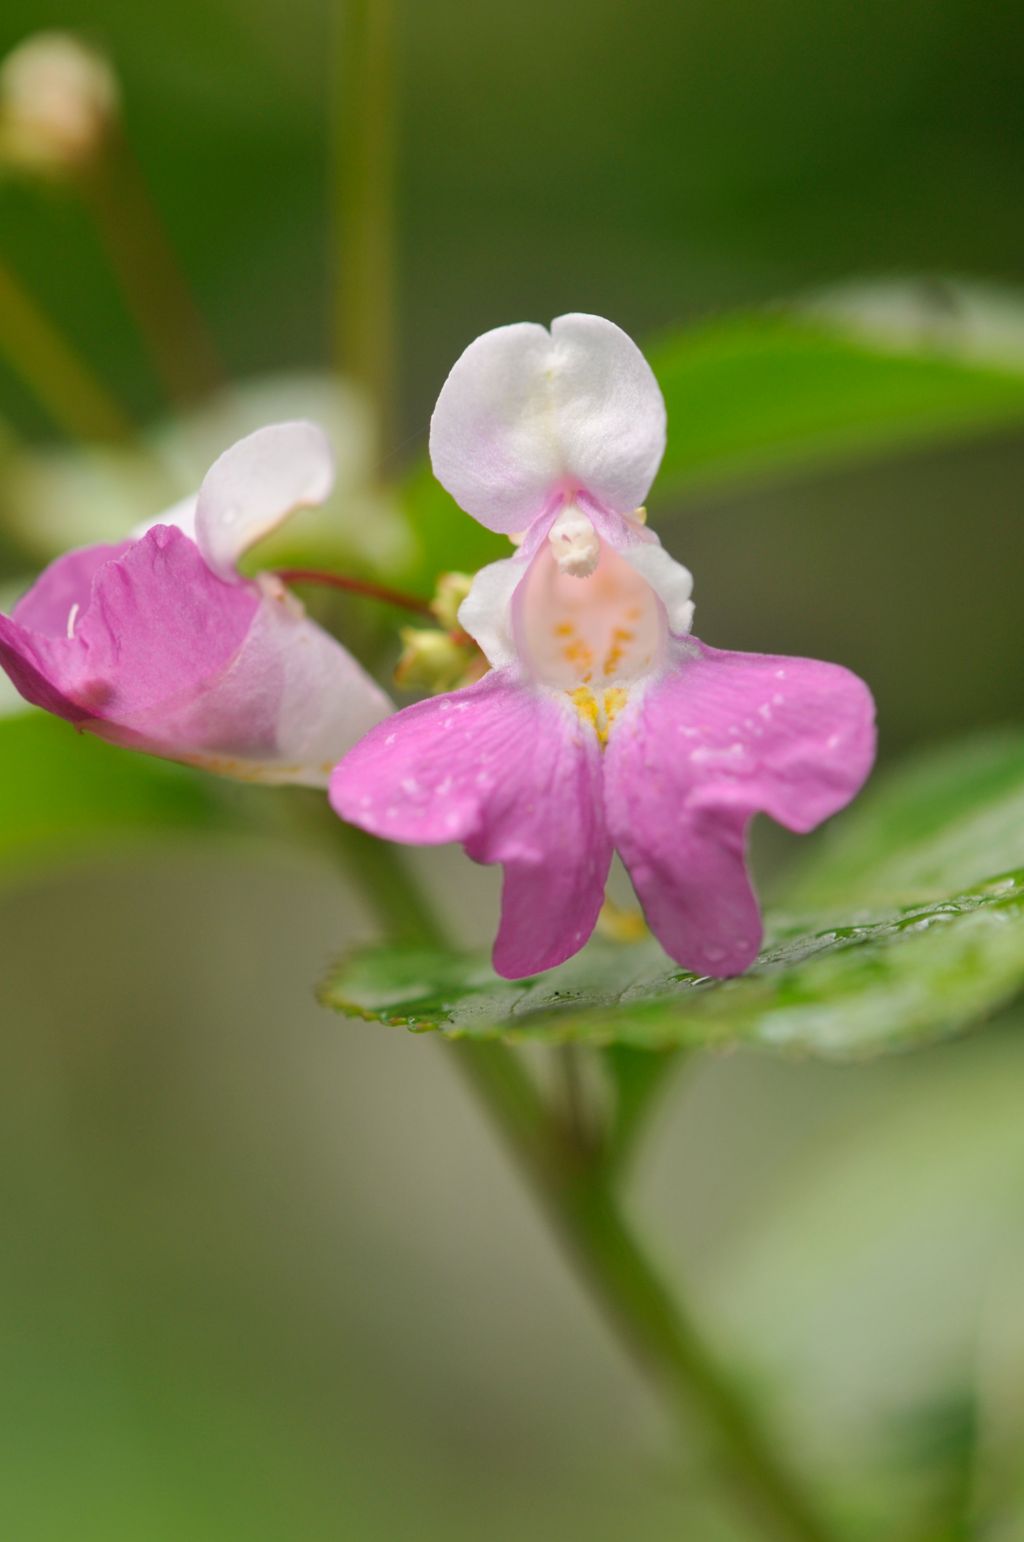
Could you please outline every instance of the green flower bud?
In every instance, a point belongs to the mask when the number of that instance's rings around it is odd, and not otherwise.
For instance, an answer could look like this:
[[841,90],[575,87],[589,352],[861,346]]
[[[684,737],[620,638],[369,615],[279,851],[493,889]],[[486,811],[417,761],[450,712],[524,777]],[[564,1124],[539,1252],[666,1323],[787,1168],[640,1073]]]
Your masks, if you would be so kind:
[[435,629],[403,628],[400,633],[404,648],[395,670],[395,682],[402,688],[435,694],[453,689],[482,673],[478,666],[482,656],[471,641]]
[[450,572],[439,575],[434,596],[430,608],[442,627],[449,631],[458,630],[458,610],[469,591],[473,581],[472,576],[459,572]]

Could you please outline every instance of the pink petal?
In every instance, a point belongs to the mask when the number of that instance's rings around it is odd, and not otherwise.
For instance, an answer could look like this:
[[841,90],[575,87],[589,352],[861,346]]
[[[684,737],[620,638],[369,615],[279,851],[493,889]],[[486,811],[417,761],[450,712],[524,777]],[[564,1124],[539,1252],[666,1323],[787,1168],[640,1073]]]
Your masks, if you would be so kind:
[[66,638],[74,606],[78,607],[77,616],[89,603],[93,579],[102,566],[123,556],[132,544],[131,540],[114,545],[97,545],[65,553],[48,566],[14,608],[11,619],[20,626],[56,638]]
[[494,951],[495,970],[512,979],[550,968],[577,952],[589,937],[601,906],[612,851],[601,808],[601,758],[597,742],[564,699],[520,684],[510,671],[495,671],[473,687],[411,706],[374,730],[338,765],[330,784],[331,803],[341,817],[377,835],[415,845],[462,841],[473,860],[505,865],[502,920]]
[[875,744],[873,701],[863,681],[839,666],[810,660],[719,651],[692,640],[682,647],[678,664],[617,721],[605,755],[607,817],[615,844],[630,874],[653,931],[673,958],[696,973],[722,977],[742,972],[757,956],[762,933],[759,909],[745,866],[746,829],[753,814],[763,811],[791,830],[806,832],[845,805],[857,793],[872,766]]
[[[52,563],[15,607],[11,617],[0,615],[0,664],[25,700],[79,725],[89,720],[93,710],[70,699],[63,690],[63,671],[53,667],[53,653],[59,658],[72,651],[67,645],[78,616],[89,604],[93,579],[102,566],[127,552],[131,542],[118,545],[99,545],[67,553]],[[56,639],[57,649],[48,648],[46,639]]]
[[100,567],[94,577],[90,602],[77,619],[72,637],[48,642],[47,651],[61,688],[76,701],[90,706],[97,717],[129,725],[150,711],[165,712],[175,703],[186,700],[230,662],[249,631],[260,602],[256,587],[227,584],[211,573],[193,541],[174,527],[157,526],[119,558]]
[[[326,785],[329,769],[358,738],[391,710],[391,703],[342,647],[307,619],[300,605],[275,580],[227,584],[209,571],[194,542],[176,528],[158,527],[124,548],[96,548],[58,560],[19,605],[13,618],[0,617],[0,661],[25,698],[114,742],[246,779]],[[64,605],[79,606],[73,617]]]
[[98,729],[104,736],[242,780],[326,787],[333,766],[370,729],[394,710],[388,697],[340,644],[307,618],[300,604],[277,582],[264,578],[258,584],[260,603],[241,646],[226,667],[173,708],[164,707],[134,716],[128,733]]
[[298,508],[319,504],[327,498],[334,481],[334,462],[326,436],[317,425],[302,420],[263,427],[234,444],[218,458],[203,480],[195,505],[195,539],[212,572],[229,581],[236,579],[236,566],[241,556]]
[[550,331],[530,322],[494,329],[472,342],[454,366],[440,394],[431,423],[430,450],[435,474],[460,505],[487,527],[509,534],[526,528],[560,493],[581,489],[614,513],[628,513],[643,502],[662,456],[665,442],[665,408],[658,385],[640,350],[620,328],[598,316],[572,314],[555,319]]
[[10,618],[0,613],[0,665],[23,698],[30,703],[76,724],[82,724],[90,720],[91,712],[69,699],[50,676],[48,662],[40,658],[31,633],[20,627]]
[[[141,540],[124,547],[98,547],[57,560],[3,623],[4,663],[15,684],[29,700],[80,724],[103,720],[129,727],[138,716],[186,698],[228,664],[246,635],[260,600],[254,589],[224,584],[210,573],[193,542],[176,530],[158,526]],[[72,601],[64,615],[64,600]]]
[[196,540],[195,518],[198,496],[195,492],[180,499],[157,515],[138,523],[131,529],[130,534],[134,539],[140,539],[157,525],[175,526],[192,540]]

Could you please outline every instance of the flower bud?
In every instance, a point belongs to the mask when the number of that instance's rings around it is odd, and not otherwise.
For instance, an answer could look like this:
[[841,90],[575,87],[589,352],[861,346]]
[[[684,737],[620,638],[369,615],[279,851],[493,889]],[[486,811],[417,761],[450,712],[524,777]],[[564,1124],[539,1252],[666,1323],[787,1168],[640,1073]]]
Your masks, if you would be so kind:
[[56,177],[71,175],[90,166],[101,153],[118,112],[119,92],[115,76],[106,58],[71,35],[54,31],[34,34],[14,49],[0,67],[0,163],[33,173]]
[[470,639],[433,629],[403,628],[400,633],[404,648],[395,670],[394,680],[401,688],[434,694],[447,691],[478,677],[483,660],[476,646]]
[[450,631],[458,630],[458,610],[473,584],[471,576],[460,572],[449,572],[440,574],[430,608],[441,626]]

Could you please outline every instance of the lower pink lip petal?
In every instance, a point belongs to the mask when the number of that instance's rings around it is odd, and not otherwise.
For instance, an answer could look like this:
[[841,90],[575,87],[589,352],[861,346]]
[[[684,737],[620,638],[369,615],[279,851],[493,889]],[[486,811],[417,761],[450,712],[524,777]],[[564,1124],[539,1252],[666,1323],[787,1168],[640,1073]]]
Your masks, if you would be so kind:
[[720,978],[741,972],[756,958],[761,938],[761,917],[745,862],[746,831],[753,814],[763,812],[793,831],[807,832],[853,799],[872,768],[875,744],[873,701],[865,684],[841,666],[805,659],[724,652],[690,640],[665,678],[650,687],[634,711],[626,714],[610,740],[605,760],[606,817],[651,926],[668,953],[687,969]]
[[375,834],[414,845],[461,841],[474,861],[504,864],[503,911],[493,959],[498,972],[514,978],[548,969],[578,951],[593,930],[602,901],[612,851],[602,810],[600,748],[574,711],[552,694],[536,691],[510,671],[495,671],[473,687],[411,706],[374,729],[337,767],[330,785],[331,804],[342,817]]

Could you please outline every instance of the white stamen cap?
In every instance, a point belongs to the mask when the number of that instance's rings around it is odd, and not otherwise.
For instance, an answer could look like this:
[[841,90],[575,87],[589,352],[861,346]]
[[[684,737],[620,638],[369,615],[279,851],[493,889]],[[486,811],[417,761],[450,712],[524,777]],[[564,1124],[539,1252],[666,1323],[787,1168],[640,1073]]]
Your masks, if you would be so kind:
[[548,539],[557,565],[560,571],[568,575],[581,578],[590,576],[595,570],[600,558],[600,541],[589,518],[574,504],[569,504],[559,515],[549,531]]

